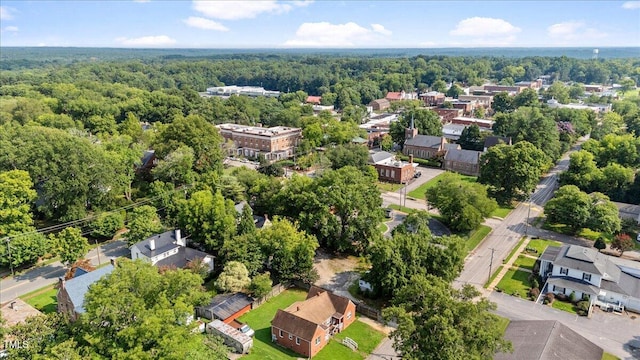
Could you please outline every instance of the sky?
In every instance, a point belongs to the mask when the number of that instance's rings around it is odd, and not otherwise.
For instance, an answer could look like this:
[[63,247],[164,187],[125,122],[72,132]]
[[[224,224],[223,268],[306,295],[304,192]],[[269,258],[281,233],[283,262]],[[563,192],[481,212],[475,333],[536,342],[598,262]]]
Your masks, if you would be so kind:
[[234,1],[108,0],[104,1],[2,0],[0,4],[0,46],[51,46],[145,48],[408,48],[481,47],[578,47],[640,46],[640,1],[418,1],[275,1]]

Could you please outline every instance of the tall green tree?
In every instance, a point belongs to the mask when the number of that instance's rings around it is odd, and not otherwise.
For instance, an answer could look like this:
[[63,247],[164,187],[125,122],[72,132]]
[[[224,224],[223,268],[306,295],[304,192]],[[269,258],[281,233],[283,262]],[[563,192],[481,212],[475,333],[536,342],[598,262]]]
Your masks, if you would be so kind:
[[71,264],[81,258],[84,257],[89,249],[89,244],[87,238],[83,237],[80,229],[72,227],[67,227],[58,233],[49,235],[51,242],[55,244],[54,247],[56,255],[59,256],[62,262],[67,265]]
[[480,131],[479,127],[476,123],[464,128],[457,143],[463,148],[461,149],[470,150],[482,151],[484,146],[482,137]]
[[597,167],[593,154],[585,150],[581,150],[570,154],[570,161],[568,169],[560,174],[559,179],[561,185],[575,185],[582,190],[588,192],[595,190],[602,176],[602,172]]
[[462,290],[453,289],[447,282],[434,276],[417,275],[405,286],[399,289],[398,294],[393,300],[394,306],[383,310],[384,319],[395,319],[399,326],[391,334],[395,349],[401,353],[403,359],[451,360],[456,359],[492,359],[496,352],[509,352],[513,346],[502,337],[501,319],[490,311],[496,310],[496,305],[483,298],[475,300],[481,294],[470,285],[466,285]]
[[367,147],[356,144],[347,144],[343,145],[339,145],[330,149],[325,153],[331,164],[331,168],[335,170],[347,166],[351,166],[361,168],[368,166],[368,161],[369,153]]
[[451,173],[445,173],[438,182],[438,186],[431,187],[426,192],[426,198],[429,204],[438,209],[446,224],[455,231],[469,231],[477,228],[482,222],[487,217],[497,208],[497,204],[495,200],[488,197],[486,186],[475,183],[470,183],[463,181],[459,174]]
[[502,113],[506,113],[515,110],[515,106],[513,102],[513,97],[506,92],[500,92],[493,97],[492,107],[495,112]]
[[514,200],[523,200],[535,189],[540,177],[550,164],[548,158],[544,153],[529,142],[523,141],[511,146],[503,144],[492,147],[482,156],[482,164],[478,181],[489,186],[489,192],[500,204],[508,204]]
[[405,138],[405,129],[409,128],[413,119],[413,123],[419,134],[423,135],[442,136],[442,124],[437,113],[431,110],[425,109],[413,109],[415,110],[405,111],[399,120],[391,123],[390,134],[394,142],[398,144],[404,144]]
[[241,262],[233,261],[229,261],[224,266],[222,273],[218,277],[215,283],[217,288],[224,292],[237,292],[248,288],[251,283],[251,279],[249,277],[249,273],[246,267]]
[[184,228],[194,241],[198,242],[206,246],[208,250],[214,253],[218,253],[224,242],[236,235],[237,231],[236,211],[233,202],[229,200],[225,200],[220,191],[213,193],[208,190],[202,190],[193,193],[189,199],[181,202],[178,213],[178,222],[181,228]]
[[522,107],[516,111],[506,114],[498,114],[495,118],[495,122],[493,128],[495,134],[512,138],[514,143],[522,141],[527,141],[539,148],[552,159],[557,159],[561,154],[561,148],[559,132],[556,123],[552,117],[545,114],[538,108]]
[[162,225],[160,219],[157,214],[157,210],[155,207],[148,205],[144,205],[134,209],[128,216],[127,226],[129,230],[126,235],[128,245],[130,246],[144,240],[149,237],[162,231]]

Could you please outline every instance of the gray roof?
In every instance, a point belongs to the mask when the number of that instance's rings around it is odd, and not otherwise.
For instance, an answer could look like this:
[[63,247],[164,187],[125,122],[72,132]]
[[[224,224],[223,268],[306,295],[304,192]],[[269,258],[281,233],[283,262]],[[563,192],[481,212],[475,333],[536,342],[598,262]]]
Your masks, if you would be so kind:
[[614,203],[617,207],[619,211],[619,216],[624,219],[624,218],[628,218],[640,221],[640,205],[635,205],[626,203],[614,202]]
[[201,306],[198,308],[204,309],[211,312],[216,319],[220,319],[224,321],[248,305],[252,304],[254,299],[243,293],[238,292],[233,294],[223,294],[215,296],[208,305]]
[[601,282],[601,289],[607,290],[621,294],[624,294],[635,298],[640,299],[640,278],[634,276],[634,275],[626,273],[622,271],[619,278],[618,282],[608,281],[605,280]]
[[480,155],[483,153],[479,151],[469,150],[455,149],[451,149],[445,154],[444,161],[453,161],[465,163],[470,164],[478,164]]
[[609,260],[607,255],[601,253],[593,249],[574,245],[566,245],[561,247],[556,258],[553,262],[554,266],[561,266],[593,274],[597,274],[602,276],[606,280],[618,281],[621,272],[619,267]]
[[503,143],[509,145],[511,142],[511,138],[507,137],[495,136],[489,136],[485,138],[484,147],[485,148],[489,148],[498,144]]
[[74,311],[78,313],[85,313],[84,304],[84,297],[90,286],[104,276],[112,272],[114,268],[111,264],[106,265],[106,266],[73,278],[69,280],[65,281],[64,287],[72,302],[74,307]]
[[158,267],[166,266],[180,268],[180,269],[185,268],[188,263],[196,258],[200,258],[203,259],[208,256],[211,257],[209,254],[195,249],[180,246],[177,253],[159,260],[154,264]]
[[[163,233],[154,235],[148,238],[133,245],[137,247],[140,251],[143,254],[147,257],[150,258],[168,251],[180,246],[181,245],[176,244],[175,230],[171,230]],[[155,250],[152,251],[150,247],[149,242],[151,239],[155,239]]]
[[447,143],[446,143],[444,147],[444,149],[448,151],[449,150],[460,149],[460,148],[459,144]]
[[391,158],[394,158],[394,155],[388,152],[382,151],[378,152],[374,152],[370,153],[369,158],[369,162],[374,164],[377,163],[384,161]]
[[415,137],[406,140],[404,144],[413,146],[422,147],[426,147],[430,148],[439,149],[440,145],[442,141],[442,137],[425,135],[416,135]]
[[553,262],[557,256],[561,249],[560,247],[552,246],[548,246],[543,253],[540,258],[541,260],[545,260],[551,262]]
[[513,344],[514,353],[498,353],[494,355],[494,360],[551,360],[555,359],[562,360],[601,360],[603,353],[603,349],[596,345],[568,327],[555,320],[516,320],[509,323],[505,333],[504,338]]

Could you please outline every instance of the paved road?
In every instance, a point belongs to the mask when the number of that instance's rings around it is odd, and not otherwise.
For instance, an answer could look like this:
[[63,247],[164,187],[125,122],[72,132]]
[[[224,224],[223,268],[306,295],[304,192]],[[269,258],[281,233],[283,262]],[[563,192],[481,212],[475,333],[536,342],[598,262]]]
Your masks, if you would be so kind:
[[558,320],[564,324],[604,349],[605,351],[613,354],[624,360],[640,359],[640,317],[633,320],[630,316],[605,313],[596,308],[591,319],[578,316],[543,305],[501,293],[493,292],[488,297],[490,301],[495,302],[498,306],[496,313],[512,320]]
[[[66,269],[61,262],[56,262],[51,264],[33,269],[17,275],[13,277],[10,276],[0,281],[0,304],[7,302],[15,298],[48,285],[55,283],[59,277],[64,276]],[[86,257],[91,260],[92,264],[97,265],[107,262],[112,257],[129,257],[130,253],[124,241],[115,241],[103,244],[99,248],[99,254],[95,248],[89,252]]]
[[519,203],[513,211],[497,226],[493,230],[477,248],[467,256],[462,274],[454,281],[454,286],[460,287],[464,284],[471,284],[481,289],[490,276],[490,270],[495,271],[523,235],[527,235],[529,230],[539,232],[528,225],[529,220],[541,215],[544,205],[552,197],[557,186],[558,174],[568,168],[570,153],[579,149],[580,145],[577,145],[562,157],[551,171],[540,181],[531,197],[529,202]]

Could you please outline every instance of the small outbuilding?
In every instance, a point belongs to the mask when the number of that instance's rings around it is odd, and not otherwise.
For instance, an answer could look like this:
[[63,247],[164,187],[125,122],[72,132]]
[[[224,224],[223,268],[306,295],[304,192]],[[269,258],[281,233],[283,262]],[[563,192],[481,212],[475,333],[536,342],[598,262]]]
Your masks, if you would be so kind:
[[215,296],[208,305],[198,306],[195,309],[197,317],[204,318],[211,320],[220,320],[228,325],[245,313],[251,310],[254,299],[243,293],[238,292],[231,294],[223,294]]
[[219,320],[214,320],[206,325],[206,333],[216,335],[221,337],[226,345],[234,349],[238,353],[244,354],[249,352],[249,351],[253,346],[253,339],[247,335],[227,324],[226,324]]

